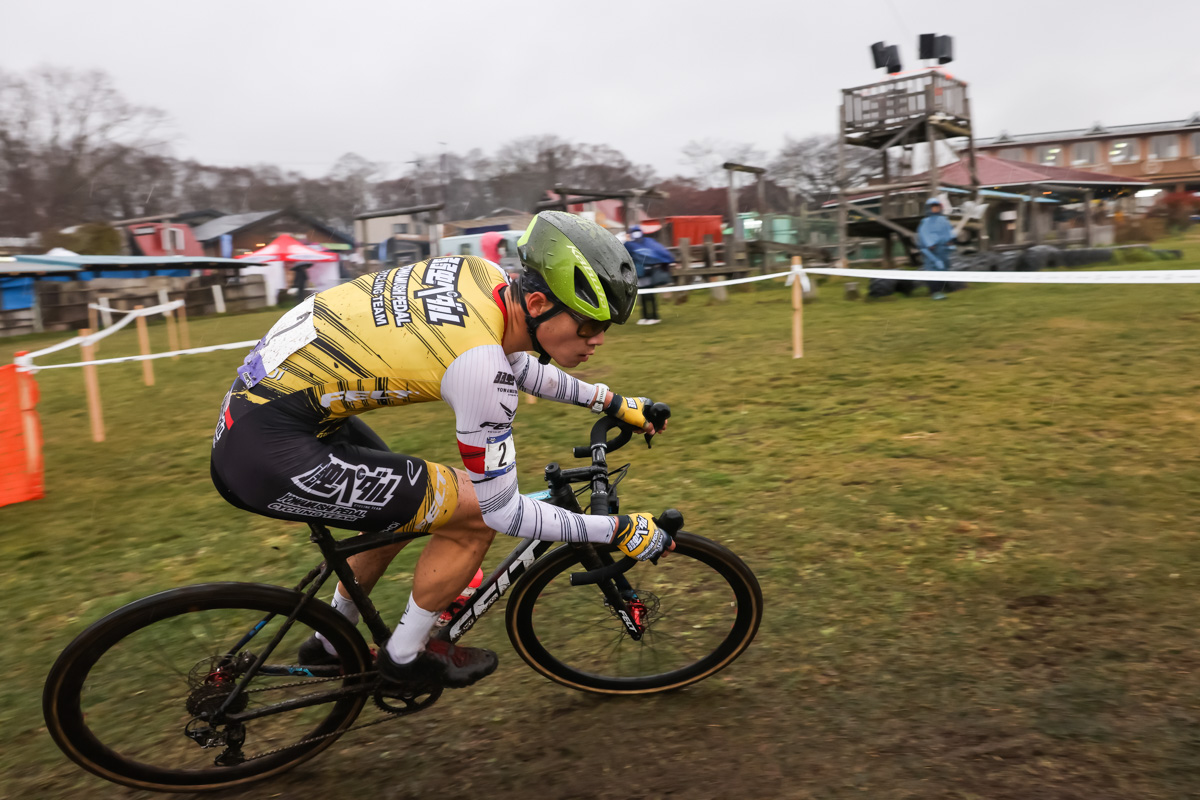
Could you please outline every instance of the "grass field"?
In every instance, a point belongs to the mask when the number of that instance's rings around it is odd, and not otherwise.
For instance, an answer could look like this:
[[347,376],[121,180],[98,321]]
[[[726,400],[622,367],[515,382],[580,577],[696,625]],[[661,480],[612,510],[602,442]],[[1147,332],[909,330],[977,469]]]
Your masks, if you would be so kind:
[[[828,283],[819,302],[806,307],[807,358],[790,358],[790,293],[764,284],[712,306],[701,292],[683,306],[664,305],[664,325],[621,329],[580,376],[668,402],[675,412],[670,431],[652,451],[629,449],[635,467],[623,487],[625,510],[681,508],[691,530],[723,542],[744,557],[763,582],[767,617],[751,651],[715,679],[672,695],[615,701],[572,693],[530,672],[508,646],[499,614],[488,617],[466,640],[500,652],[500,671],[473,689],[448,694],[428,713],[350,735],[323,757],[236,797],[539,797],[1037,798],[1176,798],[1200,796],[1200,657],[1195,646],[1200,584],[1200,286],[978,286],[936,304],[923,297],[850,304]],[[92,620],[151,591],[216,579],[293,584],[318,558],[300,526],[252,516],[225,504],[209,484],[207,458],[218,406],[243,353],[231,352],[156,362],[157,386],[143,387],[138,364],[100,367],[109,442],[91,443],[78,370],[41,372],[47,499],[0,509],[5,634],[0,666],[0,797],[142,797],[81,773],[56,750],[41,724],[40,686],[57,652]],[[544,402],[522,408],[515,425],[524,491],[539,489],[541,467],[586,438],[590,414]],[[451,414],[433,405],[366,417],[394,448],[457,465]],[[275,313],[192,320],[193,346],[259,337]],[[394,623],[407,594],[414,546],[376,590],[380,605]],[[103,342],[99,357],[133,352],[133,332]],[[1148,266],[1200,268],[1200,240],[1183,241],[1189,260]],[[23,350],[62,339],[59,334],[5,343]],[[166,349],[162,325],[151,329],[156,349]],[[512,541],[500,541],[487,561],[493,563]]]

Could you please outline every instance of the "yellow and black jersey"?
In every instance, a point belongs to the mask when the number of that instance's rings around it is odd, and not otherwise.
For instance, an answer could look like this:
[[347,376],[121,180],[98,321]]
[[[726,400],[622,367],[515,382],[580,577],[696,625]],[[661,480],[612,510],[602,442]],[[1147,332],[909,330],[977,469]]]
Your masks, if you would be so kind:
[[372,409],[441,399],[441,382],[448,366],[460,355],[477,346],[501,343],[505,311],[499,292],[507,278],[497,266],[476,256],[439,257],[368,275],[312,296],[284,315],[250,353],[238,371],[240,379],[230,401],[258,405],[289,397],[289,406],[317,422],[319,437],[336,430],[345,418]]
[[454,410],[458,448],[486,524],[507,534],[548,540],[610,542],[616,527],[613,517],[575,514],[519,494],[512,427],[520,391],[582,407],[593,405],[604,387],[585,383],[522,352],[506,354],[503,345],[506,309],[500,290],[508,279],[496,265],[476,257],[442,257],[369,275],[310,297],[282,316],[247,356],[222,407],[213,440],[213,481],[240,507],[288,519],[318,519],[335,526],[360,525],[379,530],[432,530],[449,518],[457,504],[456,476],[448,467],[391,452],[353,416],[378,408],[444,399]]

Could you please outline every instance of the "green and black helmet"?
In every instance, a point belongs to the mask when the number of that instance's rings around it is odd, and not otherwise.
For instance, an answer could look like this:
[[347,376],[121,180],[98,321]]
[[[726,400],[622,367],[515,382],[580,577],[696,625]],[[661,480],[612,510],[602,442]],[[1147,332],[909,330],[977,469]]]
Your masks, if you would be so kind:
[[[517,252],[525,270],[517,286],[520,303],[526,314],[526,322],[531,339],[542,363],[548,363],[549,356],[538,341],[537,331],[542,323],[565,310],[579,318],[622,324],[631,316],[637,293],[637,276],[631,255],[613,235],[594,222],[564,212],[544,211],[535,216],[517,244]],[[530,316],[525,296],[532,292],[542,292],[554,301],[554,308],[536,317]]]
[[571,214],[555,211],[544,211],[535,216],[517,244],[517,252],[527,272],[538,275],[553,298],[579,316],[623,325],[632,313],[637,293],[637,276],[631,255],[613,235],[596,223]]

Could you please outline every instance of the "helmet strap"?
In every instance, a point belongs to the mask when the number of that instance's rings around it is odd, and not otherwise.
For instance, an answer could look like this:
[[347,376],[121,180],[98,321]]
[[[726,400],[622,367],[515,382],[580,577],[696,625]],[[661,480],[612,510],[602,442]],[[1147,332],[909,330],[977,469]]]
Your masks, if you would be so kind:
[[549,364],[551,358],[542,346],[537,337],[537,329],[545,322],[562,311],[558,304],[554,302],[548,311],[536,316],[530,314],[526,301],[524,286],[518,281],[511,285],[515,287],[518,300],[525,317],[526,325],[534,350],[538,353],[540,363],[544,365]]

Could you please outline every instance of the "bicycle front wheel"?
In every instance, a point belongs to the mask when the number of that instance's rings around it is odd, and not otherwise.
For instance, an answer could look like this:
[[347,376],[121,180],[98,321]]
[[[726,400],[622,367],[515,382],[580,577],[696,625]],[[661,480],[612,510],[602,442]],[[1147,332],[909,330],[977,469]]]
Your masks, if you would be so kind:
[[587,691],[608,694],[641,694],[677,689],[705,679],[727,666],[749,647],[761,621],[763,600],[758,581],[742,560],[726,548],[694,534],[680,533],[675,538],[676,550],[662,558],[657,566],[642,563],[624,575],[633,589],[622,593],[644,622],[644,635],[635,642],[597,585],[571,587],[570,575],[583,569],[573,547],[560,547],[541,557],[515,585],[506,612],[507,629],[514,648],[533,669],[560,684]]
[[[106,779],[135,788],[175,792],[226,789],[283,772],[323,750],[351,725],[367,698],[363,678],[348,677],[371,670],[370,652],[362,638],[345,619],[317,599],[307,601],[290,627],[282,628],[304,599],[297,591],[259,584],[219,583],[184,587],[151,596],[119,609],[88,628],[63,651],[47,679],[42,705],[48,730],[65,754],[82,767]],[[334,644],[342,666],[306,668],[298,664],[297,647],[316,630]],[[282,630],[282,636],[244,690],[230,700],[230,694]],[[262,714],[244,723],[221,723],[220,709],[233,714]],[[315,694],[340,692],[324,702],[313,702]]]

